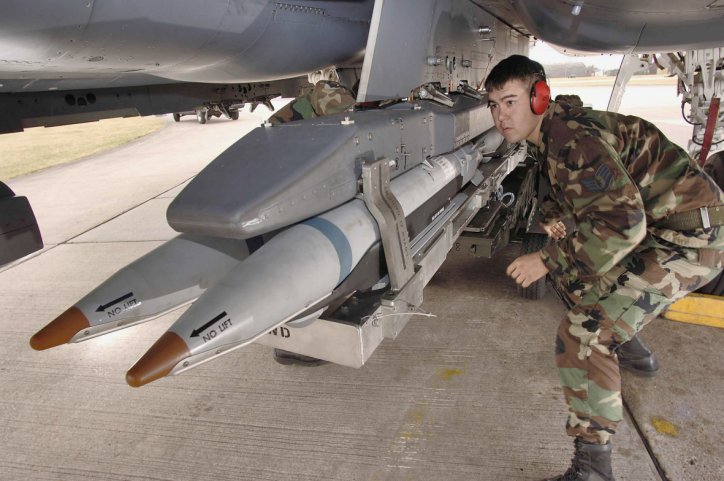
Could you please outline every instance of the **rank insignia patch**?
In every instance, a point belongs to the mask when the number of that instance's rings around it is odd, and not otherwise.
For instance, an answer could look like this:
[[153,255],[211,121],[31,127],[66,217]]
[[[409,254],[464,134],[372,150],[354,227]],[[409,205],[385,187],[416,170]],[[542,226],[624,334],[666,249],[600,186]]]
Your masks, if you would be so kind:
[[593,176],[581,179],[582,184],[589,192],[604,192],[609,188],[613,179],[613,173],[607,165],[603,164],[596,170]]

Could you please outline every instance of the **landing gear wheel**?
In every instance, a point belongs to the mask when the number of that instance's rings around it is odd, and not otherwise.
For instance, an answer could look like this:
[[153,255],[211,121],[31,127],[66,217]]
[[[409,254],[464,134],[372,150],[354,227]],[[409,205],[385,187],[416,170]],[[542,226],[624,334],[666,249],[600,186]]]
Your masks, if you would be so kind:
[[180,114],[178,113],[174,113],[172,114],[174,122],[179,122],[180,120]]
[[[537,234],[525,234],[523,237],[521,249],[521,255],[527,254],[541,250],[549,244],[550,238],[545,234]],[[546,277],[542,278],[529,286],[530,287],[524,288],[518,285],[517,289],[520,296],[526,299],[538,300],[544,297],[546,290]]]
[[229,110],[229,115],[232,121],[233,120],[238,120],[239,116],[239,111],[237,110]]
[[196,111],[197,121],[201,124],[206,124],[207,120],[207,116],[206,111],[202,110],[198,110]]

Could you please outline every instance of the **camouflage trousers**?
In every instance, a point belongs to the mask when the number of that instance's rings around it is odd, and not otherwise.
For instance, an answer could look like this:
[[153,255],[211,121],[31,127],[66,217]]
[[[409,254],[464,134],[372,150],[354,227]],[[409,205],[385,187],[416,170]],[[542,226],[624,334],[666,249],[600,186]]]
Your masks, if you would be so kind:
[[322,80],[283,107],[268,119],[270,123],[277,124],[318,117],[342,112],[353,107],[355,103],[355,97],[352,92],[337,82],[329,80]]
[[569,413],[566,428],[568,435],[579,437],[590,443],[605,444],[609,441],[622,417],[621,381],[616,348],[631,338],[672,303],[704,285],[717,276],[721,270],[724,251],[680,247],[649,235],[629,256],[594,283],[586,284],[580,281],[575,268],[571,266],[559,277],[554,280],[573,306],[559,325],[556,341],[556,361]]

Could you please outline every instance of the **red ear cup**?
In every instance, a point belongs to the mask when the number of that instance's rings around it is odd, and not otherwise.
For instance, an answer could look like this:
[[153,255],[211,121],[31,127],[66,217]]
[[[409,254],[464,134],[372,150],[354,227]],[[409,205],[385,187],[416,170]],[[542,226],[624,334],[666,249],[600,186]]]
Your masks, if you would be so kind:
[[542,115],[546,110],[550,102],[550,88],[546,82],[542,80],[538,80],[532,85],[530,95],[530,106],[533,113],[537,115]]

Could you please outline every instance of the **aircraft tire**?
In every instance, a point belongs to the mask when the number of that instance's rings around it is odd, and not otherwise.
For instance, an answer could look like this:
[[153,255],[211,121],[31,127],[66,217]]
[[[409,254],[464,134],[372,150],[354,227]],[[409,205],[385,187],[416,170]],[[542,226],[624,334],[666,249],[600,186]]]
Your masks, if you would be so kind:
[[174,113],[172,114],[174,122],[179,122],[180,120],[180,114],[178,113]]
[[233,110],[229,110],[229,113],[231,120],[238,120],[239,118],[239,111],[235,109]]
[[200,124],[206,124],[207,120],[207,115],[205,111],[201,110],[197,110],[196,112],[197,120]]
[[[523,236],[521,248],[521,254],[526,254],[539,251],[549,244],[549,237],[545,234],[530,233]],[[538,300],[544,298],[546,291],[546,277],[544,277],[526,288],[519,286],[517,288],[519,295],[525,299]]]

